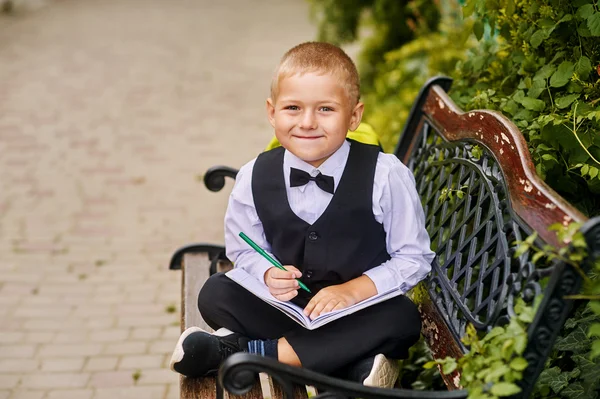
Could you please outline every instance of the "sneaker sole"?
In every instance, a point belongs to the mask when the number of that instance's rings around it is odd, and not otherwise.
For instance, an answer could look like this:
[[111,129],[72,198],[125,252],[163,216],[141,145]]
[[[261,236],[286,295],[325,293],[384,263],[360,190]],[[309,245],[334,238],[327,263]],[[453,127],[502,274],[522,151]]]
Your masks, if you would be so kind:
[[203,332],[210,333],[197,326],[192,326],[194,327],[190,327],[183,332],[180,337],[173,352],[170,362],[170,369],[175,372],[178,372],[174,369],[174,365],[182,360],[184,356],[184,351],[182,346],[183,342],[191,333],[198,332]]
[[397,361],[388,359],[382,354],[378,354],[375,358],[371,372],[363,382],[363,385],[386,388],[393,388],[398,377],[399,369]]

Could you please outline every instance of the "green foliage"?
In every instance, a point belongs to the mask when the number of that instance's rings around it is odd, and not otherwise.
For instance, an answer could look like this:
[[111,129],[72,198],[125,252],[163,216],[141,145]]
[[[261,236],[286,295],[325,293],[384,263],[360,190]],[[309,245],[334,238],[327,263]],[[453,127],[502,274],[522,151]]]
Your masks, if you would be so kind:
[[445,385],[437,368],[424,369],[423,365],[432,360],[432,356],[423,336],[419,341],[409,349],[409,358],[399,361],[400,370],[399,384],[404,388],[408,388],[416,390],[446,390]]
[[438,202],[443,202],[447,200],[453,201],[454,199],[454,195],[456,195],[459,199],[463,198],[465,194],[464,190],[468,189],[468,185],[464,185],[457,189],[451,188],[447,188],[445,187],[441,189],[440,195],[438,198]]
[[556,343],[545,369],[538,378],[534,393],[533,398],[587,398],[592,399],[598,397],[598,390],[600,390],[600,361],[592,358],[593,346],[593,339],[585,333],[590,330],[592,325],[598,325],[600,317],[592,311],[589,305],[581,304],[575,314],[566,323]]
[[555,0],[468,0],[463,13],[476,21],[482,21],[492,34],[486,36],[474,29],[473,34],[482,40],[470,51],[467,61],[459,62],[453,75],[455,82],[451,95],[464,110],[483,108],[500,111],[512,119],[525,135],[537,172],[553,188],[588,215],[600,214],[600,97],[600,9],[597,2],[590,0],[563,1]]
[[362,26],[371,31],[359,60],[359,67],[361,71],[361,84],[367,88],[371,87],[387,52],[398,48],[414,39],[419,35],[436,30],[440,18],[439,7],[432,6],[432,0],[415,0],[407,1],[385,0],[309,0],[311,4],[311,14],[318,23],[319,29],[319,40],[340,44],[351,42],[357,39],[359,28]]
[[458,360],[450,357],[429,362],[424,365],[425,368],[431,368],[438,364],[444,374],[450,374],[456,370],[460,371],[460,384],[469,390],[469,398],[493,399],[513,395],[521,391],[517,384],[522,377],[522,373],[527,366],[527,362],[523,356],[527,343],[527,325],[532,322],[535,311],[534,307],[525,306],[523,301],[519,300],[515,307],[516,317],[512,317],[508,325],[495,327],[482,337],[472,325],[468,325],[465,337],[461,340],[469,349],[468,353]]
[[[557,340],[544,370],[538,379],[533,398],[559,397],[564,398],[597,398],[600,387],[600,309],[600,259],[588,259],[587,246],[584,236],[579,230],[580,224],[572,223],[567,226],[558,223],[549,227],[556,232],[558,240],[571,244],[558,250],[551,246],[537,247],[534,242],[538,234],[533,234],[518,244],[515,256],[520,256],[529,251],[533,251],[532,262],[537,263],[559,260],[574,268],[584,279],[583,294],[573,295],[570,299],[584,299],[590,301],[580,303],[576,312],[565,324]],[[587,261],[588,271],[583,273]]]

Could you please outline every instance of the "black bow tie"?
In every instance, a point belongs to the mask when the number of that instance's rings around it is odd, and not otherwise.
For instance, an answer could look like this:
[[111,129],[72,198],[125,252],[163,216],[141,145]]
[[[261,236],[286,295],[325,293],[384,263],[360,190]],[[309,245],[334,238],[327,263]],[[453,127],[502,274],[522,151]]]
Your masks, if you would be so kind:
[[291,187],[294,187],[306,185],[309,181],[314,180],[318,187],[327,192],[333,195],[334,193],[334,180],[332,176],[323,175],[319,172],[318,176],[312,177],[309,173],[295,168],[291,168],[290,177],[290,183]]

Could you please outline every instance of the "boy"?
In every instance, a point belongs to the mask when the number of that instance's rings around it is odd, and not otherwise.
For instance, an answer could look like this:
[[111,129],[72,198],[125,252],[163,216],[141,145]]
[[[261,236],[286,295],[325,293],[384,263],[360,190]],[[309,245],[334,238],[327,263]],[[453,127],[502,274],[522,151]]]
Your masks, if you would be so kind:
[[[196,327],[186,330],[180,338],[171,361],[171,369],[185,375],[200,376],[215,373],[223,360],[233,352],[245,351],[275,358],[284,363],[353,379],[368,385],[393,386],[397,375],[395,364],[386,358],[406,358],[408,348],[418,340],[421,324],[416,306],[402,294],[427,275],[434,255],[429,248],[429,238],[424,226],[424,217],[411,172],[393,155],[380,153],[379,147],[346,140],[347,130],[356,130],[361,120],[364,106],[359,100],[359,79],[354,63],[340,48],[329,44],[309,42],[298,45],[285,54],[276,70],[267,104],[268,118],[282,147],[265,152],[241,168],[229,200],[225,221],[227,255],[236,265],[266,284],[275,298],[296,303],[304,308],[304,313],[312,319],[323,313],[347,307],[389,289],[398,290],[398,296],[341,318],[314,330],[305,329],[222,274],[209,277],[199,294],[198,305],[204,320],[218,332],[210,334]],[[239,232],[243,232],[285,265],[286,271],[275,268],[238,237]],[[299,288],[296,278],[300,278],[311,290],[312,295]]]

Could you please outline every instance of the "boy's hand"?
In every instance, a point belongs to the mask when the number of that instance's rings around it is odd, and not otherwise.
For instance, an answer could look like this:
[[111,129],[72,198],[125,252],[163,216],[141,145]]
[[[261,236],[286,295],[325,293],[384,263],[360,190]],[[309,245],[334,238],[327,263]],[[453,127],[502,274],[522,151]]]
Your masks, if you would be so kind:
[[361,301],[377,294],[377,289],[372,281],[369,277],[363,275],[343,284],[326,287],[320,290],[309,302],[304,309],[304,314],[313,320],[320,315],[335,310],[339,310],[353,305]]
[[335,310],[343,309],[356,303],[358,303],[348,288],[347,288],[343,284],[326,287],[320,290],[309,302],[304,309],[304,314],[312,320],[322,314]]
[[271,294],[277,299],[283,301],[288,301],[295,297],[298,293],[299,285],[295,279],[299,278],[303,275],[296,267],[289,265],[285,265],[286,271],[273,267],[269,269],[265,272],[264,279],[265,283],[268,287]]

